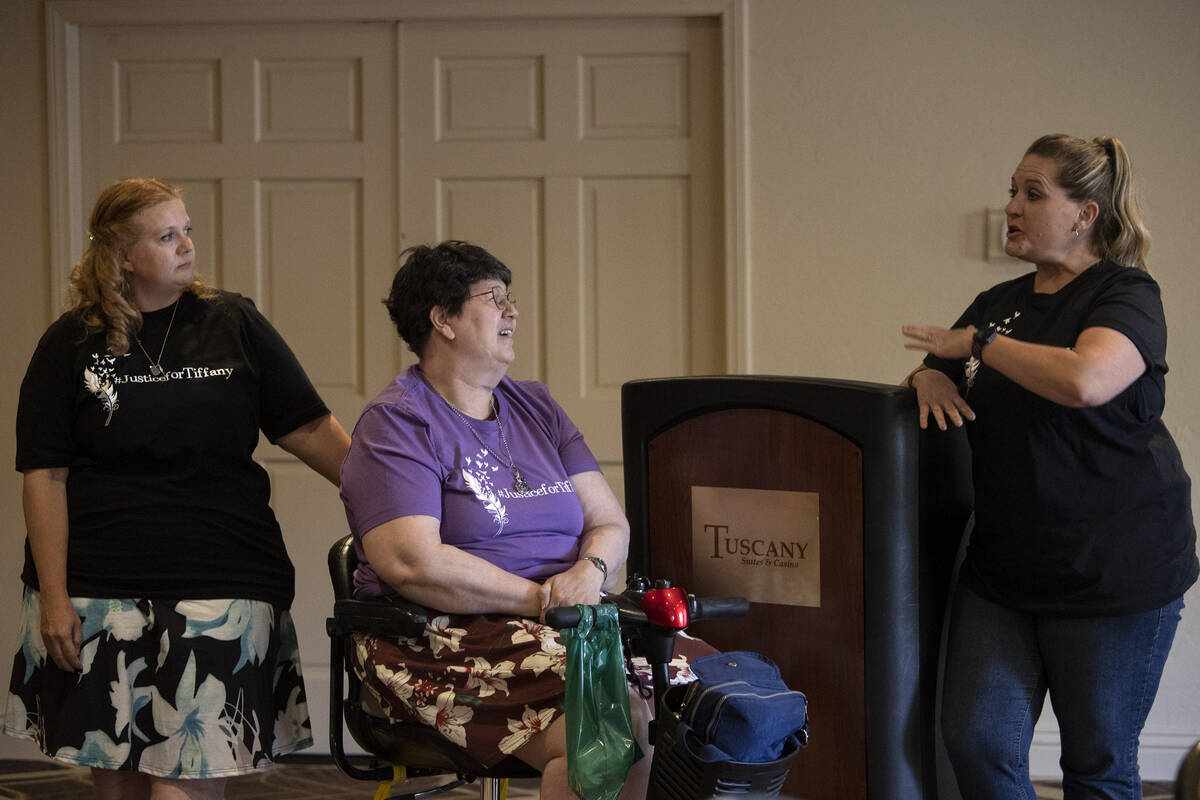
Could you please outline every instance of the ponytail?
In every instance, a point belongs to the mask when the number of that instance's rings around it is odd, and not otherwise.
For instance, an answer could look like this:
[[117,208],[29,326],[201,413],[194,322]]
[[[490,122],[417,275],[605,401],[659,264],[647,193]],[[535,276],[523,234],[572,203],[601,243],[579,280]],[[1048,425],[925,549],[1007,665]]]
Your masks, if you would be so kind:
[[1030,146],[1025,154],[1043,156],[1056,162],[1059,168],[1058,183],[1072,200],[1079,202],[1095,202],[1099,209],[1092,235],[1097,252],[1103,258],[1123,266],[1147,270],[1146,256],[1150,245],[1149,233],[1143,221],[1133,177],[1132,162],[1122,142],[1115,137],[1098,137],[1090,141],[1061,134],[1042,136]]

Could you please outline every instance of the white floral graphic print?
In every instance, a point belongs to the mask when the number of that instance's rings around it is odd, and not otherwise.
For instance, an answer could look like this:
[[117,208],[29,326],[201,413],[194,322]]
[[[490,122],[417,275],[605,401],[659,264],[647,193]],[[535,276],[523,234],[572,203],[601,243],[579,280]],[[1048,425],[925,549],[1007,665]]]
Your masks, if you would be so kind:
[[97,730],[85,732],[83,747],[79,749],[68,746],[62,747],[55,751],[55,757],[66,761],[110,764],[110,769],[119,768],[127,760],[131,745],[127,742],[116,743],[104,732]]
[[132,692],[121,691],[121,686],[134,686],[138,675],[147,667],[144,658],[139,658],[127,665],[125,652],[118,654],[118,680],[110,682],[110,698],[116,711],[114,728],[118,736],[131,725],[130,736],[147,742],[150,738],[139,729],[135,720],[140,709],[152,701],[152,694],[150,689],[146,687],[135,688]]
[[[408,702],[414,694],[414,688],[411,683],[412,675],[403,664],[398,664],[396,670],[392,670],[387,665],[379,664],[375,666],[375,674],[395,696],[403,701]],[[367,663],[369,655],[365,640],[359,638],[355,644],[358,656],[362,663]]]
[[529,619],[510,620],[508,624],[512,631],[511,639],[514,644],[533,642],[538,643],[538,650],[523,659],[520,668],[531,671],[539,675],[547,669],[565,679],[566,649],[553,628]]
[[512,733],[500,740],[498,747],[503,753],[512,753],[528,742],[531,737],[543,731],[550,725],[555,713],[555,708],[547,708],[537,712],[526,705],[521,720],[508,719],[508,728]]
[[228,724],[224,717],[226,699],[225,686],[211,674],[197,687],[195,683],[196,675],[195,656],[191,655],[177,690],[174,704],[162,696],[156,688],[151,688],[156,729],[160,735],[167,736],[167,740],[147,748],[145,758],[152,762],[177,764],[168,778],[183,774],[205,777],[232,773],[235,769],[234,744],[231,737],[227,747],[205,746],[205,740],[217,732],[228,732]]
[[208,601],[182,601],[176,605],[176,611],[188,619],[183,637],[204,636],[223,641],[240,640],[241,652],[238,662],[234,668],[235,673],[248,663],[258,664],[268,650],[274,619],[273,610],[268,606],[245,600],[234,599],[224,604]]
[[502,661],[493,666],[486,658],[467,656],[466,661],[471,665],[467,667],[450,667],[451,670],[467,673],[468,677],[466,684],[467,689],[477,690],[478,697],[487,697],[493,695],[497,690],[509,694],[507,680],[514,677],[514,663],[508,660]]
[[450,627],[450,618],[446,614],[435,618],[427,624],[425,634],[428,638],[433,655],[439,657],[443,649],[447,648],[452,652],[459,652],[461,648],[461,638],[466,635],[466,630],[462,628],[456,628]]
[[555,674],[565,678],[566,650],[554,629],[531,620],[511,620],[508,625],[512,631],[511,638],[514,644],[537,641],[538,650],[525,657],[520,664],[520,669],[532,671],[537,676],[548,669]]
[[466,747],[466,732],[464,726],[474,715],[474,711],[468,707],[454,704],[456,696],[454,690],[447,690],[438,695],[435,705],[420,707],[418,712],[423,722],[435,728],[448,739],[461,747]]

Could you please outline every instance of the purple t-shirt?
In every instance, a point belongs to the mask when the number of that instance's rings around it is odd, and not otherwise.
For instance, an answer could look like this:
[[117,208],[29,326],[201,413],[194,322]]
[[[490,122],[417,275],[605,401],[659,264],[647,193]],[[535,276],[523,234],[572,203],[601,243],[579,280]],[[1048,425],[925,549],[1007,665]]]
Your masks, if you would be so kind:
[[[354,429],[351,447],[341,469],[341,494],[361,564],[355,575],[355,595],[368,597],[397,594],[364,560],[361,537],[379,525],[404,516],[423,515],[440,519],[442,541],[484,559],[509,572],[540,581],[576,563],[584,514],[568,476],[600,469],[582,435],[542,383],[504,378],[495,391],[497,407],[512,458],[532,491],[524,495],[516,493],[510,468],[479,442],[468,427],[423,380],[415,365],[400,375],[365,408]],[[506,455],[496,420],[470,420],[470,425],[495,453]]]

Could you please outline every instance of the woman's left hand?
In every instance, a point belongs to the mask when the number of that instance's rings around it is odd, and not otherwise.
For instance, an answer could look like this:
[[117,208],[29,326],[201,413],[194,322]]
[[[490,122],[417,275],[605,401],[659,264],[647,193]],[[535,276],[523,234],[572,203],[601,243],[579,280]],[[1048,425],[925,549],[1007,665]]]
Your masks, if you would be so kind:
[[911,340],[904,343],[905,349],[924,351],[938,357],[951,360],[968,358],[971,354],[972,337],[975,331],[974,326],[954,329],[947,329],[935,326],[917,325],[903,325],[902,334]]
[[577,604],[594,605],[600,602],[604,574],[588,561],[580,561],[564,572],[552,576],[544,582],[541,589],[542,603],[542,620],[547,609],[560,606],[571,606]]

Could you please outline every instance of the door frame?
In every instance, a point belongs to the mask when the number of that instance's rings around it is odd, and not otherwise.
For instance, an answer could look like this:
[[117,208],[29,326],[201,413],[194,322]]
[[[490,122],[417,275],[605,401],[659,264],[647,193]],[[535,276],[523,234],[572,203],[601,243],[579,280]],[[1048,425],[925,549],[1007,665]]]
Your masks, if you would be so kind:
[[50,278],[49,317],[56,316],[65,291],[66,272],[60,265],[73,263],[84,240],[80,74],[80,29],[89,26],[283,23],[318,22],[400,22],[418,20],[492,20],[554,18],[712,17],[721,28],[724,211],[725,361],[729,373],[751,373],[748,169],[748,0],[610,0],[599,6],[592,0],[366,0],[294,0],[285,4],[264,0],[215,0],[203,3],[156,0],[47,0],[45,7],[49,143],[50,257],[54,267]]

